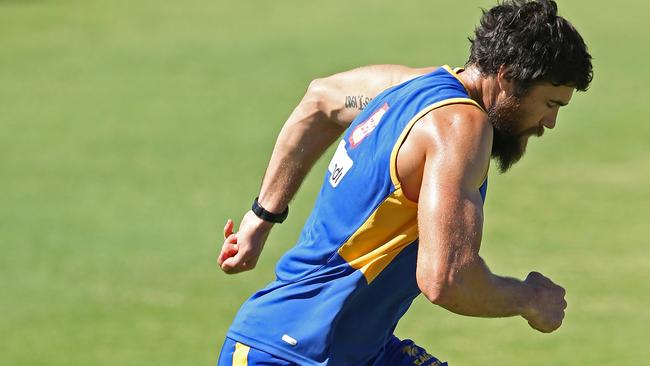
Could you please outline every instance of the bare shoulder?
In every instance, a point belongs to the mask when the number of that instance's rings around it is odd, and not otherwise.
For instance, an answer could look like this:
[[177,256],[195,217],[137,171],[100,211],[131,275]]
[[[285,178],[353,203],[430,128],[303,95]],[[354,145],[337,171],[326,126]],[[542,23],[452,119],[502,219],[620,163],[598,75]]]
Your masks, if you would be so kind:
[[421,67],[417,68],[411,67],[405,67],[401,76],[400,83],[408,81],[415,78],[432,72],[439,68],[439,66],[430,66],[426,67]]
[[430,144],[426,144],[433,148],[442,148],[447,147],[452,148],[461,147],[465,145],[472,146],[476,148],[484,148],[491,145],[493,132],[492,128],[489,123],[487,116],[484,112],[475,106],[470,104],[453,104],[435,109],[426,114],[414,127],[412,133],[416,135],[421,135],[422,139],[429,140]]
[[325,78],[316,80],[328,80],[333,85],[337,86],[346,84],[351,82],[358,83],[362,83],[372,85],[380,85],[383,90],[389,86],[396,85],[436,70],[439,66],[421,67],[412,67],[404,65],[394,64],[375,64],[358,67],[350,70],[337,73]]
[[428,72],[436,68],[413,68],[402,65],[382,64],[384,65],[369,65],[342,72],[325,77],[315,79],[310,83],[304,102],[317,106],[317,110],[327,116],[327,118],[343,126],[347,127],[366,105],[380,93],[388,88]]
[[493,131],[486,114],[482,110],[471,104],[452,104],[434,110],[428,113],[416,124],[411,132],[415,141],[422,146],[425,158],[439,168],[450,174],[455,171],[471,186],[480,185],[483,179],[489,163],[492,147]]

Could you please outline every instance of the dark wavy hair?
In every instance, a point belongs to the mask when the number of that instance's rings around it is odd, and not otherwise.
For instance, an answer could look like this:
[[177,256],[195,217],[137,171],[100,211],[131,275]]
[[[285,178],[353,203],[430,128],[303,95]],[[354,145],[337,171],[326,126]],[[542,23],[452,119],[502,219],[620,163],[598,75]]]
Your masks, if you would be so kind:
[[557,4],[551,0],[507,0],[488,10],[484,9],[480,24],[475,30],[474,38],[470,38],[470,56],[466,66],[475,65],[484,75],[495,75],[503,64],[506,68],[505,75],[507,79],[514,82],[517,94],[522,95],[536,82],[546,81],[556,85],[566,85],[575,87],[578,91],[586,91],[593,78],[591,56],[583,39],[576,29],[568,21],[557,14]]

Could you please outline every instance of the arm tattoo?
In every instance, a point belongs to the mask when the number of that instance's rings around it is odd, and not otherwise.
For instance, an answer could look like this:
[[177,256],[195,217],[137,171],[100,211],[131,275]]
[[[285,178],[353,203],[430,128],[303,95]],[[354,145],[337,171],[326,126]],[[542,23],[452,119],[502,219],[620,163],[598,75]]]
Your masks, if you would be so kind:
[[363,110],[370,102],[373,98],[367,96],[361,95],[349,95],[345,97],[345,107],[354,109]]

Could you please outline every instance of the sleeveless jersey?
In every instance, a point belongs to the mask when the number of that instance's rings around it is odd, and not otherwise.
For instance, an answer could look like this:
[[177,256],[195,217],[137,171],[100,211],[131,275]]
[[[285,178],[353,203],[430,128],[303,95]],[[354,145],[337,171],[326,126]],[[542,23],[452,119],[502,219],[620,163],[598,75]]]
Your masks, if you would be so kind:
[[[399,320],[420,292],[416,280],[416,259],[418,242],[417,205],[405,197],[396,174],[396,159],[398,150],[414,124],[429,111],[448,105],[462,103],[480,106],[470,98],[458,76],[446,65],[432,72],[386,90],[370,102],[347,129],[331,161],[314,208],[303,229],[296,245],[282,257],[276,268],[276,280],[252,296],[240,309],[228,333],[229,338],[301,365],[371,366],[381,355]],[[487,179],[480,188],[481,196],[485,199]]]

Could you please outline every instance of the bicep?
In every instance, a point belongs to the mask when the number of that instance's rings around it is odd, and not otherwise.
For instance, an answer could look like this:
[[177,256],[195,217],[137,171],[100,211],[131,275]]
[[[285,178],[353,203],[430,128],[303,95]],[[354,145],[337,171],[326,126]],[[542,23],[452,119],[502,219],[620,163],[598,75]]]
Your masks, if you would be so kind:
[[483,220],[483,205],[479,189],[489,162],[491,142],[491,129],[481,119],[472,119],[472,107],[460,106],[456,108],[458,114],[439,112],[437,120],[435,113],[424,122],[430,125],[422,179],[418,204],[418,224],[420,241],[417,266],[418,280],[431,284],[448,281],[450,275],[464,265],[477,259],[481,240]]
[[[469,263],[478,257],[482,235],[483,217],[482,199],[478,188],[474,189],[467,188],[460,182],[444,178],[438,179],[429,177],[423,181],[419,200],[418,217],[420,242],[418,256],[418,271],[434,276],[439,275],[445,276],[454,268],[462,267],[464,263]],[[439,171],[435,169],[435,175],[439,175]],[[425,166],[425,175],[428,170]]]
[[370,65],[340,73],[324,78],[315,80],[312,84],[317,89],[321,96],[321,107],[331,120],[343,126],[349,125],[371,100],[383,91],[418,75],[425,72],[429,68],[417,69],[401,65]]

